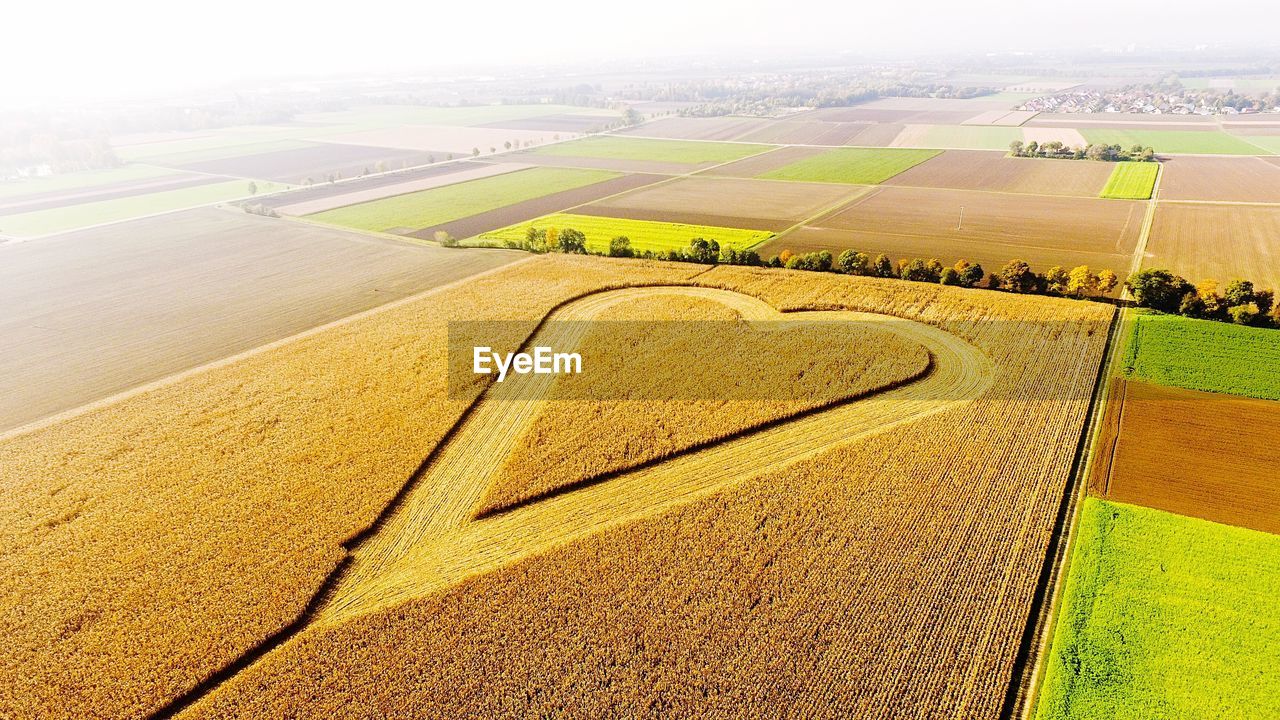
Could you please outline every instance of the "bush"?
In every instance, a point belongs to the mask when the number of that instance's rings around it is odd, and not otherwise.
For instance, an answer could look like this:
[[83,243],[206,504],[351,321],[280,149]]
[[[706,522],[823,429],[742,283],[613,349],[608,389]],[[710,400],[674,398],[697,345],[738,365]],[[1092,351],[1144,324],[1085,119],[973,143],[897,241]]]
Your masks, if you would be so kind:
[[1263,316],[1258,306],[1251,302],[1246,304],[1236,305],[1228,309],[1228,313],[1233,323],[1240,325],[1253,325]]
[[611,239],[608,250],[609,257],[634,257],[634,252],[631,247],[631,242],[627,236],[619,236]]
[[1196,289],[1183,278],[1163,269],[1147,269],[1134,274],[1126,281],[1126,285],[1133,294],[1138,306],[1151,308],[1170,313],[1177,311],[1184,296]]
[[868,255],[850,249],[842,252],[839,256],[836,263],[839,270],[845,274],[854,275],[865,275],[870,274],[870,266],[871,260]]

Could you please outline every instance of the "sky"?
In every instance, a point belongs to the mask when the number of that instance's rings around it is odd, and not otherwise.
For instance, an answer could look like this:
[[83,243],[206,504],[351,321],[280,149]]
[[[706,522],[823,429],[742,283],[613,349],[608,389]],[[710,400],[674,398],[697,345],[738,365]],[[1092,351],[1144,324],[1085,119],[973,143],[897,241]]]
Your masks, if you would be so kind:
[[813,0],[645,0],[641,2],[519,2],[512,0],[421,0],[411,3],[365,0],[345,2],[247,0],[191,1],[16,0],[6,8],[6,34],[0,45],[0,98],[62,100],[157,92],[222,84],[247,77],[432,70],[465,63],[539,64],[706,53],[770,56],[809,49],[844,50],[867,55],[1052,49],[1095,45],[1121,47],[1135,41],[1167,46],[1275,44],[1280,5],[1260,0],[1075,0],[1071,2],[1017,2],[1009,0],[907,0],[820,2]]

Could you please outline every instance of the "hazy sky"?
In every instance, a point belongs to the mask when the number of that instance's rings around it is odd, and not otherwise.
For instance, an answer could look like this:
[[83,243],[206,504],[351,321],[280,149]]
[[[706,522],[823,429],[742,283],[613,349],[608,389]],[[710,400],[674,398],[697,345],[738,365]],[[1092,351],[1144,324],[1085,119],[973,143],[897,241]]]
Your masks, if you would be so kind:
[[430,0],[402,4],[383,0],[285,2],[233,0],[199,2],[14,0],[5,11],[6,32],[0,46],[0,94],[14,100],[39,96],[63,98],[201,86],[256,74],[276,75],[398,69],[420,70],[458,62],[540,62],[663,55],[701,51],[734,51],[746,56],[809,47],[873,53],[966,50],[1034,50],[1044,46],[1123,45],[1133,41],[1162,45],[1275,43],[1280,10],[1269,0],[1082,0],[1028,3],[1003,0],[906,0],[819,2],[812,0],[723,1],[679,0],[541,2]]

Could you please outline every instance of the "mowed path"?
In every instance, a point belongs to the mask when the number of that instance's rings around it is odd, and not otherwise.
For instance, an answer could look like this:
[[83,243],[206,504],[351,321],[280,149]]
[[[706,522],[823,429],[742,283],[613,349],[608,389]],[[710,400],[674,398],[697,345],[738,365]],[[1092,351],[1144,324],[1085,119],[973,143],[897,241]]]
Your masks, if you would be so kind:
[[[553,376],[522,376],[529,384],[511,400],[482,397],[428,463],[410,491],[381,527],[355,550],[350,564],[320,605],[316,621],[331,625],[378,608],[424,596],[475,574],[485,572],[578,537],[708,495],[746,477],[776,470],[831,448],[972,400],[992,386],[993,368],[987,357],[968,343],[938,328],[894,317],[859,312],[811,311],[782,314],[760,300],[729,291],[686,286],[616,290],[595,294],[565,306],[548,318],[556,320],[588,320],[618,303],[653,295],[681,295],[714,300],[735,309],[748,321],[768,321],[775,327],[810,321],[868,322],[923,346],[931,355],[930,369],[917,380],[772,426],[565,492],[530,501],[509,511],[477,520],[474,514],[490,481],[537,413],[539,401],[553,382]],[[529,343],[568,351],[577,346],[585,323],[548,324]]]
[[204,208],[70,233],[31,242],[0,245],[0,423],[0,433],[143,385],[525,257],[510,251],[460,251],[411,245],[360,234],[214,208]]

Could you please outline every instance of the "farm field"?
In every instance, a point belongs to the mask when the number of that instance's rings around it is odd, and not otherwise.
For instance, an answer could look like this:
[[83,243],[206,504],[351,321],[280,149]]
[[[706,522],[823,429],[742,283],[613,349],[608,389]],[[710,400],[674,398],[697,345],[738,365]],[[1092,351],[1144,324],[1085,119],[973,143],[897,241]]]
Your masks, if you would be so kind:
[[0,247],[0,334],[7,338],[0,352],[0,432],[311,328],[521,258],[515,253],[485,252],[462,256],[443,250],[392,242],[353,233],[255,216],[225,209],[203,208]]
[[[20,237],[41,236],[179,210],[253,196],[249,180],[231,180],[136,195],[132,195],[66,206],[0,216],[0,233]],[[257,193],[266,193],[284,189],[284,185],[263,181],[253,182]]]
[[426,190],[526,169],[530,166],[514,163],[494,164],[460,163],[455,165],[431,166],[440,172],[411,172],[393,182],[356,183],[322,186],[321,191],[306,190],[307,199],[302,198],[302,193],[292,193],[268,204],[283,214],[297,216],[314,214],[338,208]]
[[[439,160],[468,157],[478,150],[481,156],[490,155],[497,151],[506,149],[505,142],[514,146],[539,145],[556,141],[559,134],[555,132],[506,129],[487,127],[433,125],[402,125],[396,126],[329,134],[314,139],[329,144],[390,149],[404,153],[413,152],[433,155]],[[343,152],[339,146],[333,152]]]
[[842,148],[798,160],[792,163],[764,173],[758,177],[766,179],[795,181],[861,184],[878,184],[937,155],[938,151],[886,149]]
[[756,129],[767,127],[771,124],[770,120],[761,118],[730,116],[701,118],[697,117],[669,117],[619,131],[620,135],[627,136],[631,135],[656,138],[713,141],[737,140],[743,135]]
[[588,248],[597,251],[607,250],[611,239],[618,236],[627,236],[631,241],[631,248],[636,251],[650,250],[656,252],[687,248],[691,240],[698,237],[717,240],[722,248],[732,247],[742,249],[752,247],[773,235],[769,230],[722,227],[672,222],[665,222],[562,213],[544,217],[525,223],[481,234],[477,240],[469,244],[500,244],[504,242],[522,242],[529,227],[579,230],[585,234]]
[[1234,136],[1218,131],[1123,129],[1097,129],[1085,126],[1080,130],[1089,143],[1118,144],[1126,148],[1136,145],[1150,146],[1159,154],[1267,155],[1268,151]]
[[797,120],[776,120],[768,125],[747,133],[735,139],[742,141],[778,144],[798,144],[835,146],[860,144],[858,137],[872,126],[865,123],[835,122],[823,122],[807,121],[802,114]]
[[1280,254],[1280,206],[1162,203],[1157,208],[1143,264],[1147,268],[1166,268],[1195,282],[1207,279],[1217,280],[1222,286],[1237,278],[1249,279],[1261,289],[1280,289],[1280,265],[1275,261]]
[[1159,164],[1152,162],[1121,162],[1114,164],[1114,168],[1100,196],[1104,198],[1142,200],[1150,199],[1160,170]]
[[1280,434],[1280,402],[1175,388],[1134,381],[1116,380],[1121,385],[1113,407],[1107,410],[1115,438],[1097,459],[1097,472],[1091,480],[1094,493],[1109,499],[1256,530],[1280,534],[1280,488],[1274,480],[1280,475],[1280,460],[1276,457],[1272,440]]
[[1138,314],[1122,361],[1127,375],[1135,379],[1176,387],[1280,401],[1280,377],[1274,370],[1280,363],[1280,333],[1266,329],[1143,311]]
[[1273,155],[1280,155],[1280,133],[1273,131],[1269,134],[1251,134],[1247,136],[1247,141],[1251,144],[1259,147]]
[[859,190],[828,184],[767,182],[759,180],[694,176],[660,183],[574,209],[574,213],[600,216],[730,227],[747,227],[778,232],[854,196]]
[[105,186],[144,182],[180,174],[171,169],[135,164],[129,164],[114,169],[84,171],[33,178],[0,182],[0,202],[6,204],[33,199],[45,199],[65,194],[74,195],[84,191],[96,191]]
[[467,217],[523,201],[604,181],[616,177],[616,174],[603,171],[549,168],[531,168],[525,170],[339,208],[311,215],[311,219],[330,224],[364,230],[393,233],[405,233]]
[[1087,129],[1108,129],[1142,131],[1180,130],[1214,132],[1219,131],[1219,124],[1213,116],[1137,113],[1040,113],[1025,124],[1029,127],[1034,126],[1061,127]]
[[900,258],[937,258],[947,264],[963,257],[994,271],[1013,258],[1023,259],[1041,272],[1055,265],[1069,267],[1085,263],[1096,270],[1110,269],[1123,279],[1139,236],[1143,212],[1141,203],[1085,198],[1010,195],[974,191],[909,188],[883,186],[858,198],[843,208],[773,240],[760,249],[766,257],[787,248],[794,252],[828,250],[835,254],[849,248],[872,254],[886,253],[895,261]]
[[574,158],[592,158],[610,160],[650,161],[691,165],[699,165],[729,162],[768,150],[769,146],[743,143],[724,143],[634,138],[619,136],[596,136],[569,143],[563,143],[535,149],[533,154]]
[[1109,164],[1102,163],[1009,157],[1004,153],[985,151],[949,150],[888,180],[884,184],[899,186],[945,188],[1033,194],[1096,197],[1112,173]]
[[1024,139],[1024,132],[1019,128],[1009,127],[918,124],[908,124],[902,132],[889,144],[893,147],[912,148],[933,148],[987,150],[1007,150],[1012,142]]
[[561,115],[598,117],[603,120],[618,119],[620,114],[610,110],[553,104],[503,104],[444,106],[378,104],[359,107],[344,111],[307,114],[298,117],[301,123],[336,126],[372,128],[405,125],[480,126],[545,118]]
[[[296,614],[345,552],[340,543],[373,520],[466,404],[445,401],[443,336],[449,318],[484,316],[517,320],[529,331],[553,305],[595,288],[688,282],[742,297],[732,303],[821,314],[893,333],[930,351],[937,368],[920,380],[549,499],[477,521],[470,511],[488,476],[465,474],[471,483],[438,485],[455,459],[483,464],[500,461],[512,411],[481,401],[376,532],[353,544],[356,557],[297,631],[187,708],[182,717],[290,715],[362,713],[488,716],[574,707],[593,715],[640,714],[656,700],[675,715],[698,709],[742,717],[790,698],[809,716],[954,716],[995,717],[999,712],[1090,395],[1110,310],[1092,304],[846,277],[540,256],[525,263],[248,357],[83,421],[4,441],[5,472],[28,479],[8,502],[23,502],[40,519],[74,513],[73,495],[49,496],[38,474],[22,471],[67,446],[89,449],[67,468],[91,500],[72,522],[102,555],[67,553],[65,534],[12,543],[4,561],[20,568],[37,561],[60,581],[55,597],[23,595],[42,622],[10,640],[0,670],[23,674],[0,685],[24,693],[16,716],[143,715]],[[179,484],[162,461],[177,447],[199,468],[206,457],[236,462],[235,477],[200,476]],[[121,537],[152,550],[145,568],[168,567],[162,578],[113,551]],[[618,296],[599,292],[562,307],[576,312]],[[935,443],[958,432],[992,453]],[[6,572],[0,598],[29,586]],[[347,677],[341,687],[313,693],[309,687],[332,677]],[[149,603],[115,592],[120,577]],[[1035,444],[1036,453],[1000,454],[1009,445]],[[228,412],[211,422],[202,410],[215,402]],[[158,469],[138,487],[137,463]],[[765,673],[758,658],[788,658]],[[68,620],[82,629],[55,641]],[[134,438],[124,449],[100,438]],[[63,585],[91,595],[67,597]]]
[[83,187],[71,187],[67,189],[16,195],[0,199],[0,216],[22,214],[66,207],[93,202],[99,202],[206,185],[229,180],[230,178],[170,171],[162,175],[148,177],[144,175],[139,179],[110,182]]
[[1271,670],[1280,662],[1280,608],[1272,599],[1280,589],[1280,537],[1139,507],[1087,498],[1044,684],[1035,716],[1036,720],[1088,720],[1122,717],[1225,717],[1262,720],[1280,714],[1280,685]]
[[392,150],[386,148],[330,143],[312,143],[307,146],[262,153],[194,162],[178,166],[184,170],[237,177],[260,178],[296,185],[306,184],[307,179],[318,184],[332,176],[346,178],[427,164],[445,157],[445,153],[434,154],[416,151]]
[[1280,203],[1280,167],[1275,158],[1232,158],[1176,157],[1162,162],[1164,176],[1161,182],[1160,200],[1183,200]]

